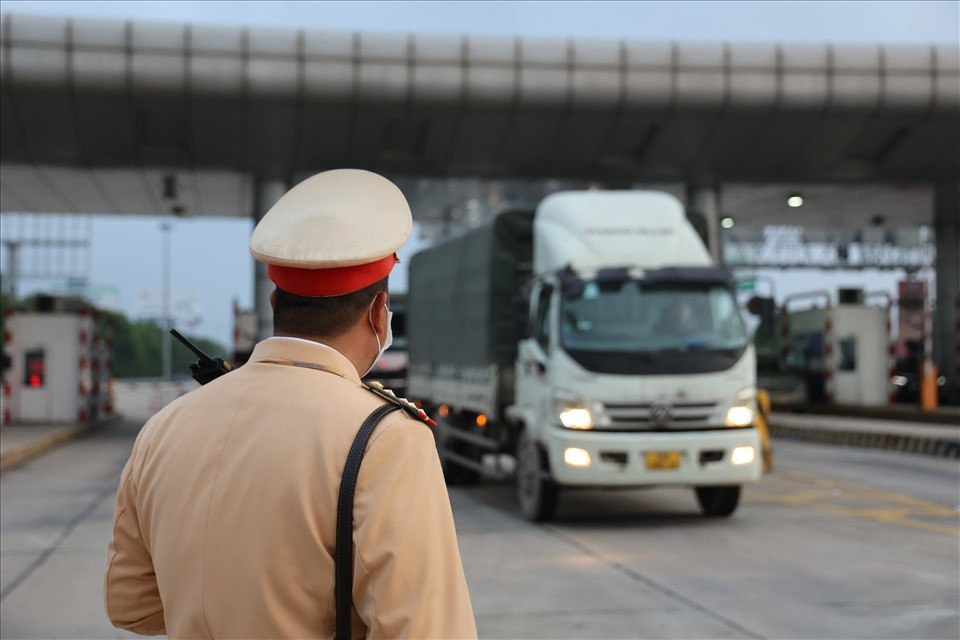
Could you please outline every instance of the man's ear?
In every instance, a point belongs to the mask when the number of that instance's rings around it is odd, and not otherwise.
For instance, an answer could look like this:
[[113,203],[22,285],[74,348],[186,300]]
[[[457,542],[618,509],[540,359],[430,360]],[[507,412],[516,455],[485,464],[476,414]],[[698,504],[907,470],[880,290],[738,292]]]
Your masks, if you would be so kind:
[[370,307],[368,313],[378,335],[385,336],[387,328],[387,310],[388,296],[387,292],[381,291],[376,294]]
[[271,307],[271,309],[275,310],[276,304],[277,294],[277,290],[275,287],[270,294],[269,299]]

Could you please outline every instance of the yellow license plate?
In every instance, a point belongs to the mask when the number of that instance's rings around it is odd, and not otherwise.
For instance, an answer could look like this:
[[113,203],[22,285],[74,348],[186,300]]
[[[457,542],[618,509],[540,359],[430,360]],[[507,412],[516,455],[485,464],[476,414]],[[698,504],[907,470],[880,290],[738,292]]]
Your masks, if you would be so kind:
[[670,452],[648,452],[645,454],[646,468],[649,470],[675,470],[680,468],[681,462],[681,452],[675,451]]

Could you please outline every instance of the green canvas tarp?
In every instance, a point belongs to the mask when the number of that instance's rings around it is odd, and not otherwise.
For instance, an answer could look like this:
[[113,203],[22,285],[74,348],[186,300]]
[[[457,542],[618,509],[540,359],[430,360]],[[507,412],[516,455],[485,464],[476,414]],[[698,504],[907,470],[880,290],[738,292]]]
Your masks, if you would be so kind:
[[516,355],[517,333],[515,297],[519,288],[531,276],[533,211],[504,211],[481,227],[416,254],[412,259],[409,272],[408,315],[409,350],[411,367],[424,368],[427,364],[433,372],[441,365],[452,365],[456,368],[497,366],[511,368]]

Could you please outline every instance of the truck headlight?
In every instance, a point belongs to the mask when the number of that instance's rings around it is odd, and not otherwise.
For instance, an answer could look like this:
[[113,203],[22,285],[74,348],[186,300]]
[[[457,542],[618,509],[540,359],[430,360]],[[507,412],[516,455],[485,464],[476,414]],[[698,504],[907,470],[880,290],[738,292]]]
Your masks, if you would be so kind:
[[576,407],[563,408],[559,413],[559,417],[563,426],[570,429],[590,429],[593,425],[593,421],[590,412],[586,408]]
[[554,396],[554,404],[555,414],[564,428],[571,429],[587,430],[596,427],[607,426],[609,419],[605,414],[603,405],[600,403],[586,404],[572,392],[560,392]]
[[729,408],[726,413],[725,422],[726,426],[735,427],[742,427],[749,426],[753,423],[755,410],[750,406],[744,405],[737,405]]
[[734,396],[732,404],[726,411],[724,418],[725,425],[729,427],[747,427],[753,424],[756,412],[756,390],[752,387],[747,387],[737,392]]

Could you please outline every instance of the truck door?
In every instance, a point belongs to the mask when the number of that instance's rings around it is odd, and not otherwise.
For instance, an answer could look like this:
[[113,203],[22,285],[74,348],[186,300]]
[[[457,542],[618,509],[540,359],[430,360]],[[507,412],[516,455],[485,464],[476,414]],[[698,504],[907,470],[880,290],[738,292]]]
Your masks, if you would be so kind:
[[550,379],[550,356],[553,346],[553,299],[554,287],[547,283],[540,283],[531,291],[530,328],[528,336],[521,344],[519,350],[519,374],[517,378],[517,404],[525,408],[537,417],[536,424],[529,425],[534,434],[538,434],[541,427],[545,426],[552,403]]

